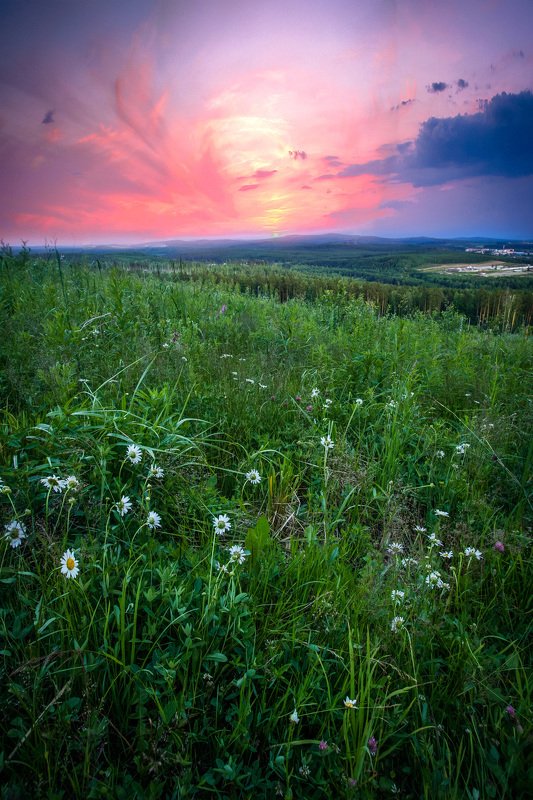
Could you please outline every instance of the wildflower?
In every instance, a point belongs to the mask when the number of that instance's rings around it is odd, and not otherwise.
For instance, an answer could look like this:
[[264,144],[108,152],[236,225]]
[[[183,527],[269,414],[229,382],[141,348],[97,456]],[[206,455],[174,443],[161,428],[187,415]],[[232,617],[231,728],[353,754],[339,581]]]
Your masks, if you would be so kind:
[[471,547],[467,547],[464,551],[465,556],[470,557],[468,558],[475,557],[478,561],[483,559],[483,557],[482,552],[476,549]]
[[403,617],[401,616],[395,616],[392,621],[391,624],[391,630],[393,633],[397,633],[402,627],[405,621]]
[[357,404],[355,405],[361,406],[363,403],[363,399],[361,398],[356,398],[355,403]]
[[396,408],[397,408],[398,404],[396,400],[391,399],[386,406],[392,410]]
[[78,490],[80,487],[80,483],[78,479],[74,475],[70,475],[63,481],[64,487],[68,490]]
[[220,562],[216,561],[215,562],[215,566],[216,570],[222,573],[226,573],[226,575],[229,571],[228,566],[225,564],[220,564]]
[[321,444],[325,449],[326,451],[333,448],[334,447],[334,443],[329,435],[321,437]]
[[498,552],[502,553],[506,550],[505,549],[504,543],[500,541],[496,541],[493,547],[494,550]]
[[64,487],[64,481],[57,476],[53,475],[41,479],[40,481],[49,491],[52,490],[57,493],[61,493]]
[[394,555],[396,555],[404,552],[404,546],[402,543],[396,542],[392,542],[387,549],[387,553]]
[[505,710],[508,715],[512,720],[516,717],[516,710],[512,705],[508,705]]
[[299,773],[303,776],[301,777],[307,778],[310,776],[311,772],[310,768],[305,764],[304,764],[300,767],[299,768]]
[[321,740],[318,745],[319,750],[323,752],[328,750],[329,748],[328,742],[324,740]]
[[400,603],[404,598],[406,593],[402,590],[392,590],[391,593],[391,597],[392,601],[396,603]]
[[150,466],[149,473],[149,477],[158,479],[162,479],[164,476],[164,470],[160,467],[154,463]]
[[297,402],[301,402],[302,398],[300,395],[296,395],[295,397],[295,401]]
[[230,358],[234,357],[232,355],[227,353],[223,353],[220,357],[222,359]]
[[170,343],[168,342],[164,342],[162,345],[162,346],[164,349],[168,349],[170,347]]
[[8,540],[12,548],[16,548],[20,546],[24,538],[26,538],[26,529],[23,523],[16,520],[13,520],[4,526],[5,533],[4,534],[4,538]]
[[234,545],[229,548],[230,557],[230,561],[235,562],[239,564],[243,564],[246,558],[246,553],[244,549],[239,545]]
[[416,566],[418,563],[417,559],[410,557],[406,557],[401,559],[401,566],[405,568],[409,566]]
[[449,584],[443,582],[439,571],[432,571],[426,576],[425,581],[426,585],[432,588],[445,589],[449,589]]
[[298,724],[300,721],[296,708],[295,708],[293,712],[290,716],[290,722],[294,724]]
[[215,531],[218,535],[222,535],[231,528],[231,524],[228,516],[224,514],[221,514],[217,517],[213,517],[213,524]]
[[316,387],[312,389],[311,394],[311,398],[313,399],[317,398],[320,394],[320,390]]
[[437,450],[436,453],[436,457],[440,459],[444,458],[445,456],[445,452],[442,450]]
[[65,575],[67,579],[76,578],[79,572],[78,562],[74,556],[74,552],[68,549],[63,555],[61,559],[61,572]]
[[415,525],[414,528],[415,531],[421,533],[425,533],[427,529],[424,527],[419,525]]
[[119,513],[122,517],[126,515],[132,508],[132,503],[128,496],[122,496],[120,500],[117,504],[116,507]]
[[445,559],[451,560],[453,557],[453,551],[449,550],[451,551],[443,551],[439,553],[440,556]]
[[375,737],[371,736],[368,740],[367,745],[371,756],[375,756],[377,753],[377,741]]
[[154,511],[149,511],[146,522],[147,526],[153,530],[157,528],[161,527],[161,518],[158,513]]
[[306,407],[306,411],[310,413],[311,412],[313,411],[313,406],[309,404]]
[[444,511],[437,509],[436,508],[434,512],[435,516],[445,517],[449,517],[449,512]]
[[4,494],[6,495],[11,493],[11,488],[8,486],[2,483],[0,483],[0,494]]
[[466,443],[461,443],[455,447],[456,452],[459,454],[465,454],[466,450],[470,447],[470,444]]
[[428,536],[429,547],[437,546],[442,547],[443,545],[442,541],[438,539],[435,533],[433,533]]
[[133,445],[128,445],[127,450],[126,458],[133,464],[137,464],[141,462],[142,458],[142,452],[140,447],[132,444]]
[[223,304],[219,310],[219,315],[223,315],[227,310],[227,308],[228,308],[226,304]]
[[247,481],[255,485],[259,484],[261,481],[261,477],[259,473],[256,469],[253,469],[248,472],[247,472],[245,476]]
[[350,699],[348,695],[347,695],[344,701],[344,704],[346,708],[355,709],[357,709],[357,698],[351,699]]
[[327,398],[326,397],[324,404],[324,408],[329,408],[332,404],[333,401],[331,399]]

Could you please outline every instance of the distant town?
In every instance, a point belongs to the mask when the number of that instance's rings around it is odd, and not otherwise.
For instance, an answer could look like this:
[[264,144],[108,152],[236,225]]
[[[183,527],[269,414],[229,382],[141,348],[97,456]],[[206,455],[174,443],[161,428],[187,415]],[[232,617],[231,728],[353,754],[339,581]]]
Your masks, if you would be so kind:
[[465,252],[469,253],[484,254],[488,254],[496,256],[510,256],[521,257],[533,255],[533,251],[519,251],[512,248],[495,249],[486,247],[470,247],[465,249]]

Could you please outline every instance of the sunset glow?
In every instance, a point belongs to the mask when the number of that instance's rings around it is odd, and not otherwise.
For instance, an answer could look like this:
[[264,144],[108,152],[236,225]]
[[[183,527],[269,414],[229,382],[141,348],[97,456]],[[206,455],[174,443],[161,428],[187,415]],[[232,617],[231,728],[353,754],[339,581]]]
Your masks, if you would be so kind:
[[238,0],[158,1],[9,0],[3,4],[4,29],[11,33],[0,55],[0,180],[2,188],[0,236],[11,242],[80,244],[188,237],[264,236],[332,231],[385,235],[500,235],[522,237],[532,236],[533,172],[533,46],[533,6],[529,0],[453,0],[445,4],[408,0],[245,2]]

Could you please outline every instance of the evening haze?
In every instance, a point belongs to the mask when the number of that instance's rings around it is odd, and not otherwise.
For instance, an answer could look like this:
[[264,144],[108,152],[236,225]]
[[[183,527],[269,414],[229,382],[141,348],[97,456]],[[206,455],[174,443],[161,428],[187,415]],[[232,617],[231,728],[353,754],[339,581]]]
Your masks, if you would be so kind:
[[194,237],[257,237],[334,232],[387,236],[474,236],[524,238],[533,236],[533,3],[529,0],[268,0],[3,0],[0,15],[4,33],[0,59],[0,237],[11,243],[55,241],[61,245]]

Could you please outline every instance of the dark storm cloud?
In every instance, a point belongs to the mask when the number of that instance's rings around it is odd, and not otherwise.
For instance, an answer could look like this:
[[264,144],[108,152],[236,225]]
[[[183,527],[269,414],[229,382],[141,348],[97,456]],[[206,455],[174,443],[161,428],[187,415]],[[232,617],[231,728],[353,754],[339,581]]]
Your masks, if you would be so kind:
[[445,118],[431,117],[421,125],[416,141],[402,146],[395,155],[361,164],[350,165],[339,173],[340,178],[364,174],[385,175],[399,182],[409,182],[416,186],[436,185],[463,178],[477,176],[519,177],[533,175],[533,95],[529,90],[516,94],[500,93],[484,104],[478,113]]
[[438,82],[434,82],[425,87],[429,93],[439,93],[444,91],[448,88],[448,84],[439,80]]
[[465,80],[461,78],[456,81],[457,91],[461,91],[467,88],[469,85],[468,81]]
[[54,112],[53,110],[49,110],[45,115],[42,121],[42,124],[49,124],[54,123]]

